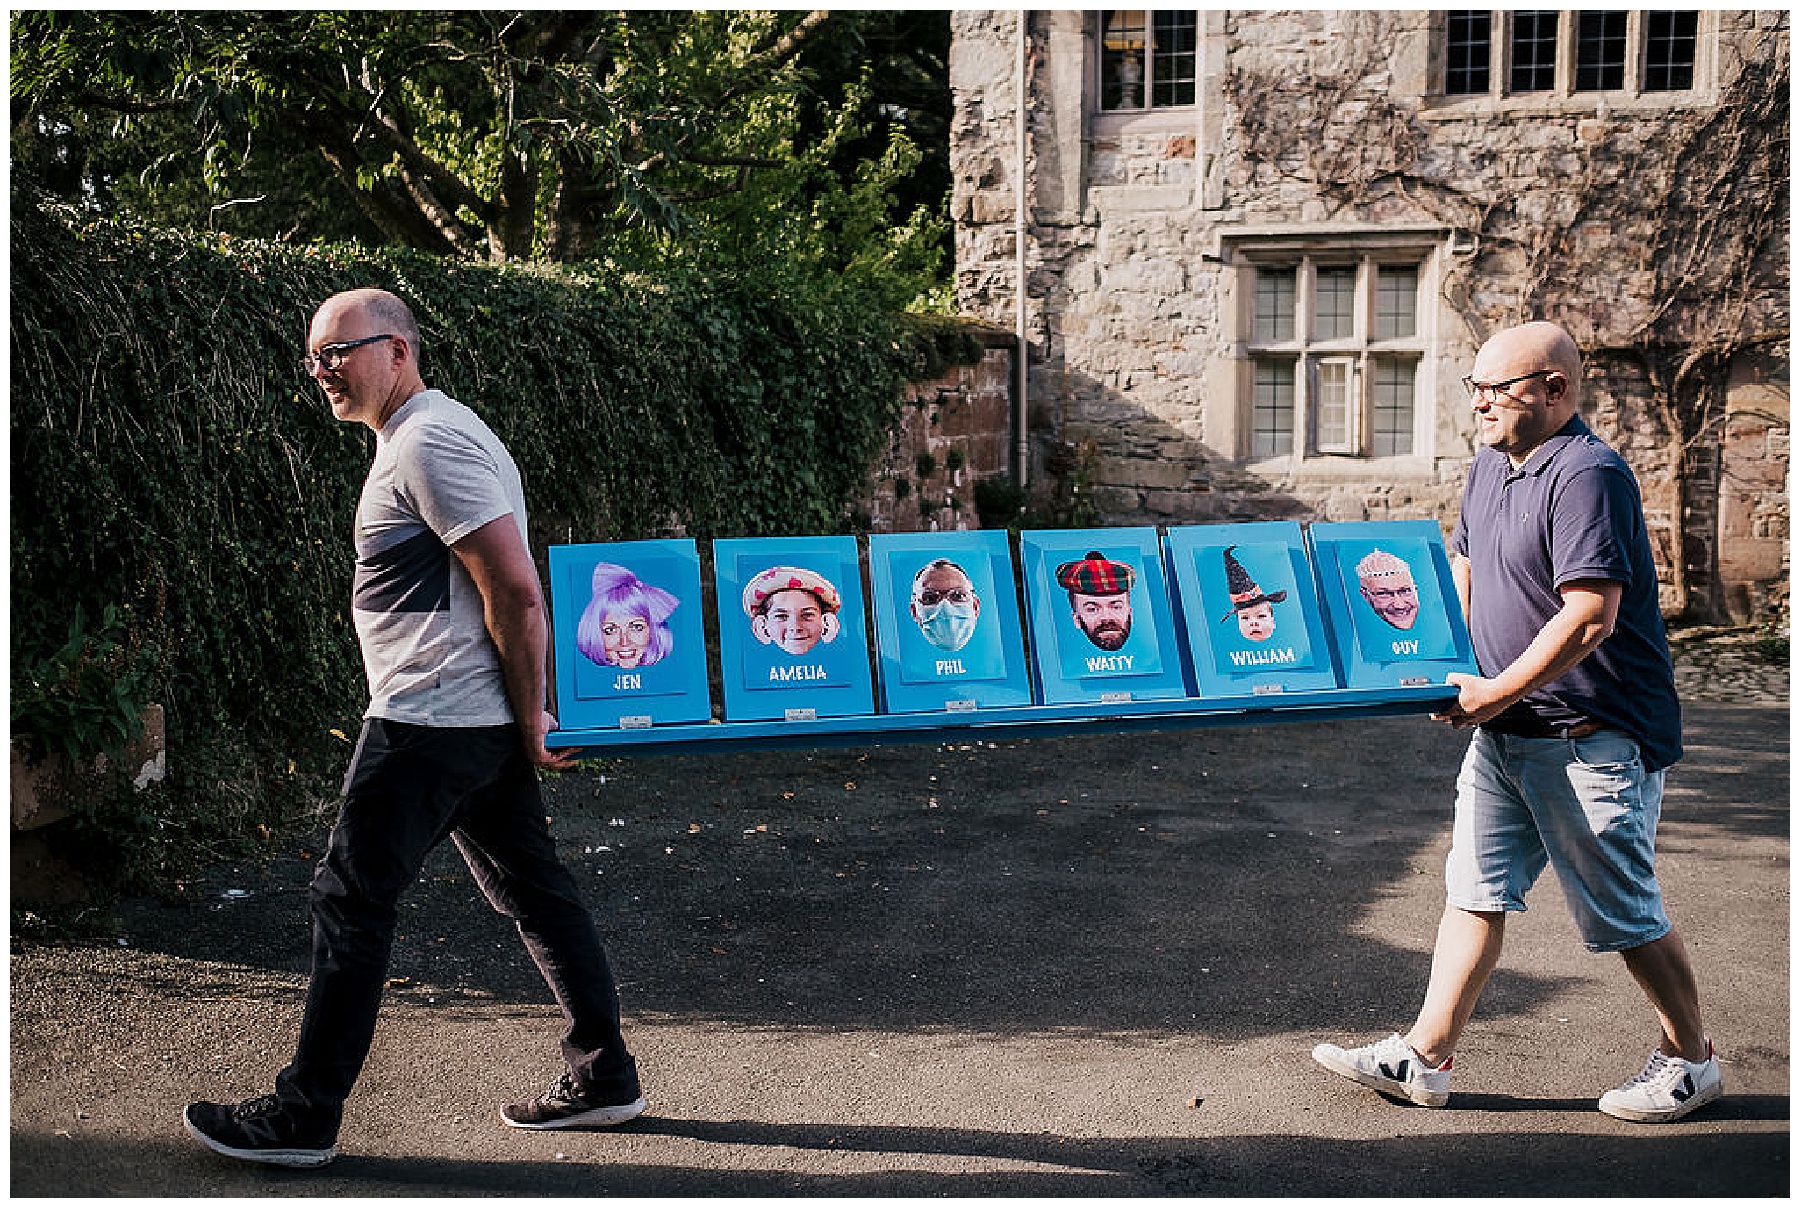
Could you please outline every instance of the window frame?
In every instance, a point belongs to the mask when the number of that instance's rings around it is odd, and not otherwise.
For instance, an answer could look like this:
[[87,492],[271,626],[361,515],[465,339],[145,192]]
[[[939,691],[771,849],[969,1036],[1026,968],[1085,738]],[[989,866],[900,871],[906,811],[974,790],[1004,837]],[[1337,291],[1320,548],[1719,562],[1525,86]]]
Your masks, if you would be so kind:
[[[1301,479],[1361,479],[1374,472],[1398,481],[1428,478],[1435,473],[1443,363],[1437,291],[1453,232],[1444,227],[1365,228],[1302,224],[1291,226],[1244,229],[1221,240],[1230,299],[1223,313],[1229,357],[1219,364],[1219,403],[1230,401],[1230,412],[1208,408],[1208,427],[1224,453],[1257,472]],[[1352,266],[1357,270],[1352,331],[1339,339],[1315,339],[1317,270]],[[1292,332],[1277,340],[1258,327],[1258,283],[1271,269],[1293,279]],[[1351,410],[1345,430],[1320,429],[1320,365],[1329,362],[1351,365]],[[1382,280],[1394,269],[1406,270],[1411,279],[1411,332],[1377,339],[1377,316],[1396,313],[1391,305],[1382,310]],[[1269,386],[1271,374],[1291,380],[1282,414],[1286,438],[1271,449],[1267,441]],[[1393,427],[1394,392],[1390,363],[1404,363],[1411,384],[1403,393],[1409,414],[1403,437]],[[1384,371],[1390,376],[1380,396],[1377,379]],[[1384,451],[1403,440],[1405,452]]]
[[[1296,456],[1302,460],[1347,456],[1364,462],[1418,455],[1419,414],[1426,405],[1422,371],[1428,352],[1424,255],[1415,249],[1348,248],[1246,251],[1241,265],[1249,307],[1242,344],[1253,384],[1244,454],[1251,462]],[[1381,428],[1375,389],[1377,361],[1412,365],[1412,402],[1405,452],[1377,454],[1376,447],[1394,434]],[[1266,378],[1263,366],[1290,365],[1291,441],[1286,449],[1262,447],[1261,435],[1267,427],[1265,408],[1258,393]],[[1384,270],[1405,269],[1413,278],[1412,333],[1381,337],[1376,330],[1382,307]],[[1320,332],[1321,275],[1347,269],[1353,270],[1348,331]],[[1261,286],[1277,272],[1284,282],[1292,275],[1292,312],[1273,332],[1266,326],[1268,293]],[[1327,385],[1337,381],[1347,386],[1344,397],[1328,397]]]
[[[1709,103],[1715,90],[1714,65],[1719,17],[1718,10],[1592,10],[1502,10],[1440,10],[1433,22],[1433,61],[1427,107],[1453,110],[1475,106],[1591,110],[1606,107],[1672,107]],[[1650,39],[1653,11],[1658,17],[1692,13],[1695,26],[1686,88],[1651,88]],[[1592,40],[1583,38],[1584,17],[1625,17],[1623,73],[1617,87],[1581,88],[1582,48]],[[1475,12],[1485,13],[1489,20],[1487,82],[1485,91],[1452,92],[1451,16]],[[1520,18],[1542,13],[1555,15],[1554,60],[1549,88],[1520,88],[1515,77],[1516,32]],[[1458,48],[1467,56],[1467,44],[1458,42]],[[1667,75],[1667,62],[1656,66]]]
[[[1147,8],[1143,10],[1091,10],[1092,24],[1089,40],[1091,50],[1089,83],[1093,100],[1092,111],[1095,115],[1117,119],[1141,118],[1160,113],[1192,113],[1198,105],[1202,85],[1201,52],[1202,29],[1199,10]],[[1106,17],[1113,11],[1135,11],[1143,13],[1144,60],[1147,67],[1139,84],[1145,105],[1106,107],[1105,54]],[[1192,75],[1185,78],[1194,93],[1188,102],[1156,105],[1158,51],[1156,16],[1160,14],[1184,14],[1191,19],[1189,58],[1192,64]]]
[[[1490,92],[1496,69],[1493,41],[1493,13],[1487,10],[1454,10],[1445,13],[1440,36],[1443,51],[1439,87],[1445,96],[1485,96]],[[1458,39],[1452,28],[1460,17],[1479,18],[1484,25],[1479,43],[1470,35]],[[1482,82],[1480,88],[1466,87],[1451,91],[1452,73],[1463,73],[1473,78],[1478,72]],[[1481,46],[1481,61],[1478,65],[1472,52],[1458,58],[1453,50]]]

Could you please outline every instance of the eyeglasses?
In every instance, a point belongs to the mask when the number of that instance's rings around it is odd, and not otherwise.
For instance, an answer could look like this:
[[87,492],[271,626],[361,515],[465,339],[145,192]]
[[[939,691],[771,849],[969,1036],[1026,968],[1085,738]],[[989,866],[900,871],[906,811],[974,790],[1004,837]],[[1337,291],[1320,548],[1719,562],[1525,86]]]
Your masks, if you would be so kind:
[[328,372],[335,372],[353,351],[361,347],[381,341],[397,338],[393,333],[385,333],[357,340],[328,344],[320,347],[317,352],[305,355],[300,361],[304,371],[309,374],[316,372],[321,367]]
[[973,596],[971,591],[961,588],[955,588],[944,591],[925,589],[919,591],[916,597],[919,603],[927,607],[935,605],[946,599],[953,603],[962,604],[969,603]]
[[1546,368],[1498,382],[1486,383],[1477,381],[1471,376],[1466,376],[1461,379],[1470,399],[1476,402],[1490,403],[1496,402],[1501,396],[1514,397],[1506,393],[1508,387],[1536,378],[1541,378],[1558,371],[1550,368]]

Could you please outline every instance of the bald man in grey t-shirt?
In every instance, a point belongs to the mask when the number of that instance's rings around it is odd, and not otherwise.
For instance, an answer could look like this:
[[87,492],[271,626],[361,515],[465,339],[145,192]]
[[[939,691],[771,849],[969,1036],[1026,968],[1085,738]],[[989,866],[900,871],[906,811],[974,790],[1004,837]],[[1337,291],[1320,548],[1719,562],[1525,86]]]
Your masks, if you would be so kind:
[[499,655],[487,629],[485,599],[468,571],[452,553],[456,544],[491,522],[510,516],[524,542],[528,530],[522,486],[516,467],[498,438],[470,409],[433,389],[410,396],[378,431],[377,450],[356,510],[356,567],[352,609],[372,696],[366,716],[432,726],[503,726],[513,721]]
[[371,695],[331,840],[311,882],[313,969],[296,1052],[271,1093],[236,1104],[194,1103],[183,1113],[186,1129],[211,1149],[239,1160],[291,1167],[321,1166],[333,1159],[343,1108],[372,1042],[402,891],[416,880],[427,854],[448,834],[495,909],[512,918],[565,1016],[564,1072],[549,1092],[502,1108],[504,1123],[529,1130],[624,1123],[644,1110],[636,1068],[621,1035],[615,982],[598,934],[548,831],[535,769],[572,767],[570,758],[545,747],[548,631],[542,592],[530,554],[521,477],[502,442],[471,409],[424,385],[418,369],[419,332],[409,308],[385,291],[364,289],[335,295],[321,306],[310,327],[307,364],[337,419],[364,424],[377,434],[376,453],[357,508],[353,612]]

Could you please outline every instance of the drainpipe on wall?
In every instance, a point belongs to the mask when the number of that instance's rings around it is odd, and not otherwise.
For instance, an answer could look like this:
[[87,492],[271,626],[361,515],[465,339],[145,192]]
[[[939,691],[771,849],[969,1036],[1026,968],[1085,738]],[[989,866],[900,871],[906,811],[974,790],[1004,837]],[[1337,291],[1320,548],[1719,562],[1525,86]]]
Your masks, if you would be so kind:
[[1028,350],[1026,301],[1026,151],[1028,100],[1026,75],[1028,24],[1028,11],[1020,10],[1018,16],[1015,71],[1016,101],[1015,224],[1016,295],[1014,429],[1016,435],[1014,477],[1020,490],[1026,489],[1029,460],[1029,441],[1027,427]]

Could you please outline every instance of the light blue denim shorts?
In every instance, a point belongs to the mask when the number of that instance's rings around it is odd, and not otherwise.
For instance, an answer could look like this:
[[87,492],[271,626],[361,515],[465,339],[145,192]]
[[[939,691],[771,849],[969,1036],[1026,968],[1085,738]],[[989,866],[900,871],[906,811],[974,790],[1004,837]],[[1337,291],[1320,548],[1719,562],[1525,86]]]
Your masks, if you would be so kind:
[[1604,729],[1582,738],[1524,738],[1476,729],[1459,775],[1452,848],[1446,862],[1447,899],[1452,906],[1469,911],[1524,911],[1526,894],[1548,863],[1552,866],[1586,947],[1593,952],[1621,951],[1658,940],[1670,929],[1654,867],[1654,844],[1663,793],[1664,772],[1645,772],[1636,740],[1620,730]]

